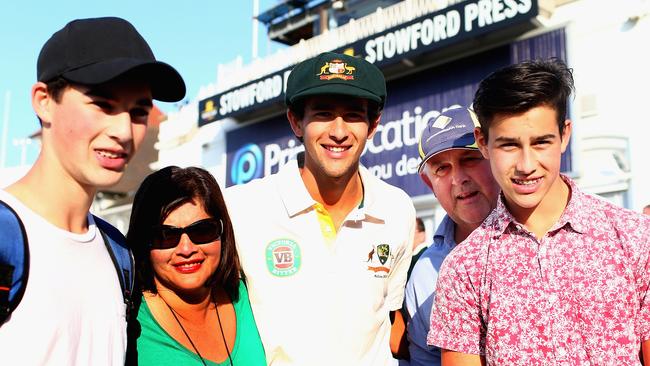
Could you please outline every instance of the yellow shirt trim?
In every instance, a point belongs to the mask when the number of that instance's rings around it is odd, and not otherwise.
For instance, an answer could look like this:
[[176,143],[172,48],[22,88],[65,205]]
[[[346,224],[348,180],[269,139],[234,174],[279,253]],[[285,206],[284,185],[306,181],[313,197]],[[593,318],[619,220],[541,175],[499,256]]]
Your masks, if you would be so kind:
[[320,203],[315,203],[313,207],[316,212],[318,220],[320,225],[321,233],[327,244],[329,245],[333,244],[336,239],[337,231],[331,216],[324,206]]

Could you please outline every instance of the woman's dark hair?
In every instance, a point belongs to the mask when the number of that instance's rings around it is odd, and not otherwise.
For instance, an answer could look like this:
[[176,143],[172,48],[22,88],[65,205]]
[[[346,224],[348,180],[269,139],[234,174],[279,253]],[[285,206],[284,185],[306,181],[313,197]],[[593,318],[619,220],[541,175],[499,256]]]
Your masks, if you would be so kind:
[[490,125],[495,115],[500,114],[512,115],[524,113],[533,108],[540,106],[548,106],[556,111],[560,137],[564,131],[568,99],[574,89],[574,81],[571,69],[562,61],[558,59],[552,58],[548,60],[541,60],[527,61],[505,67],[491,74],[481,81],[473,101],[473,108],[480,122],[483,135],[487,137]]
[[238,300],[239,281],[243,276],[235,244],[234,234],[232,226],[221,190],[214,177],[206,170],[196,167],[182,168],[175,166],[169,166],[151,174],[145,178],[134,197],[130,222],[126,240],[134,255],[136,275],[139,290],[157,293],[154,280],[154,273],[150,257],[150,245],[156,228],[160,226],[171,212],[185,203],[191,202],[202,205],[208,215],[212,217],[221,219],[223,226],[223,232],[221,236],[221,259],[214,273],[205,285],[212,288],[211,294],[212,300],[216,302],[217,290],[222,287],[234,302]]

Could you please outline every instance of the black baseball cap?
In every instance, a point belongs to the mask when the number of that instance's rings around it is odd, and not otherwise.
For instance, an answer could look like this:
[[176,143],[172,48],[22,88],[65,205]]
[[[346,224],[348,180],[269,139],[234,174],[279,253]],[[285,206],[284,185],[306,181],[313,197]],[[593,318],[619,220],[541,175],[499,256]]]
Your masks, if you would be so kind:
[[132,71],[142,75],[149,81],[153,98],[164,102],[175,102],[184,98],[186,90],[185,84],[179,73],[171,66],[163,62],[157,61],[148,44],[131,23],[123,19],[115,17],[105,17],[73,20],[51,37],[44,45],[39,55],[37,65],[37,81],[46,82],[61,77],[73,83],[85,85],[95,85],[107,82],[127,72]]
[[386,97],[386,85],[383,73],[374,65],[361,58],[330,52],[326,52],[304,61],[295,66],[289,76],[285,96],[285,102],[288,107],[295,102],[308,96],[325,94],[358,97],[375,101],[383,108]]

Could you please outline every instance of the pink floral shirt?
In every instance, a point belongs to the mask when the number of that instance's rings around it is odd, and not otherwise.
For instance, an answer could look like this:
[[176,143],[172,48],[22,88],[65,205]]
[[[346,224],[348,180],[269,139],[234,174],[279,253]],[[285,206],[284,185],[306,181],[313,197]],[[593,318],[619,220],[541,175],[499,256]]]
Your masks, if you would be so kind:
[[580,191],[569,178],[561,177],[570,185],[572,196],[562,216],[541,240],[513,219],[500,198],[497,206],[479,228],[453,250],[442,266],[437,285],[437,295],[431,317],[431,326],[427,339],[428,344],[464,353],[485,355],[488,365],[639,365],[640,342],[650,339],[650,217],[632,212]]

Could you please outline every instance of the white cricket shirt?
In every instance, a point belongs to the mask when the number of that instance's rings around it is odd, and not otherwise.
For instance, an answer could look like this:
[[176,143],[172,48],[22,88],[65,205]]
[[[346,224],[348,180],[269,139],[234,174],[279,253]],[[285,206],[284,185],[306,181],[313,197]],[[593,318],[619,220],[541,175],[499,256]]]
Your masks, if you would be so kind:
[[360,173],[364,188],[364,202],[349,214],[337,233],[327,222],[329,216],[322,206],[313,200],[303,184],[296,160],[283,166],[279,173],[225,190],[228,208],[234,226],[239,254],[248,282],[251,304],[270,365],[387,365],[393,362],[389,346],[390,326],[389,311],[401,309],[407,272],[410,262],[415,213],[411,200],[402,190],[384,183],[362,167]]

